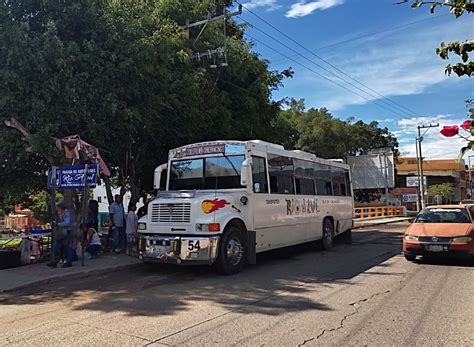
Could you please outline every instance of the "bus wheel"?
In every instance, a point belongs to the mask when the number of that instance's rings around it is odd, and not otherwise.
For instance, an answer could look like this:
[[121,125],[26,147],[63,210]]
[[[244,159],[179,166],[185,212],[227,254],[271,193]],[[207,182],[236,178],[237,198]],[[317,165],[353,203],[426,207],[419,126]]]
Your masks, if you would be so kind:
[[230,226],[223,234],[220,241],[218,256],[215,264],[218,272],[222,274],[229,275],[242,271],[245,263],[245,246],[243,236],[241,230],[234,226]]
[[329,218],[325,218],[323,221],[323,230],[321,243],[324,250],[328,250],[332,248],[334,240],[334,227],[332,222]]

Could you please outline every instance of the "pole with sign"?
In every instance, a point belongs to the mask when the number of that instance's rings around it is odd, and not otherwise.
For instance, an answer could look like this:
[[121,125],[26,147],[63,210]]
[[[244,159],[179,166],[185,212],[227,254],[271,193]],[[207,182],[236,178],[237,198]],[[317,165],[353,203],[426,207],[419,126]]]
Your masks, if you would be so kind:
[[[78,238],[81,240],[82,266],[84,266],[84,248],[86,232],[86,219],[88,202],[89,188],[93,188],[96,186],[98,171],[98,165],[96,164],[91,165],[87,164],[83,165],[58,167],[53,167],[49,170],[48,177],[48,188],[51,189],[51,205],[53,216],[55,216],[55,199],[56,189],[82,189],[82,190],[81,221],[79,229],[81,236]],[[54,229],[52,235],[52,246],[53,248],[54,236]],[[53,225],[55,225],[54,221],[56,217],[52,217]],[[53,254],[51,260],[54,261]]]
[[[81,265],[84,266],[85,244],[85,240],[87,236],[87,231],[86,220],[87,216],[88,196],[89,191],[88,186],[88,181],[86,178],[84,181],[83,193],[82,196],[83,201],[82,210],[81,237]],[[84,177],[88,178],[87,177],[88,173],[88,168],[89,168],[88,164],[85,164],[84,171]]]
[[[50,248],[50,261],[52,264],[55,260],[54,249],[54,240],[56,225],[56,180],[57,168],[53,166],[50,171],[51,181],[52,183],[51,190],[51,236],[50,241],[51,239]],[[49,179],[49,174],[48,177]]]

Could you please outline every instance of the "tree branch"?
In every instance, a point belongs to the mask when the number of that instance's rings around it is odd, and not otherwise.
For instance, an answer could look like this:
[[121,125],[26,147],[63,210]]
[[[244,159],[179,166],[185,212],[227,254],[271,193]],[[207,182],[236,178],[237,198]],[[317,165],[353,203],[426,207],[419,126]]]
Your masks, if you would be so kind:
[[33,145],[33,137],[31,134],[19,121],[12,117],[10,120],[5,120],[4,123],[7,127],[17,130],[22,136],[21,140],[29,144],[31,146],[26,149],[26,150],[30,152],[34,151],[32,150]]

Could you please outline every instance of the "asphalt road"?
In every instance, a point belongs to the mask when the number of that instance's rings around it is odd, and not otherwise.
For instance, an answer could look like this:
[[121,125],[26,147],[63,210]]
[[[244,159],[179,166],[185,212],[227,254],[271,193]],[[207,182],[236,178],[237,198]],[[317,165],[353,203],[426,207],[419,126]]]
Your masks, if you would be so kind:
[[406,224],[393,224],[354,231],[354,245],[337,244],[329,253],[318,250],[315,243],[264,254],[258,257],[258,265],[246,268],[244,272],[233,276],[219,276],[207,267],[145,266],[138,270],[118,272],[0,295],[0,345],[220,345],[285,346],[320,345],[409,346],[413,345],[474,346],[474,267],[472,262],[437,261],[409,263],[401,255],[401,236]]

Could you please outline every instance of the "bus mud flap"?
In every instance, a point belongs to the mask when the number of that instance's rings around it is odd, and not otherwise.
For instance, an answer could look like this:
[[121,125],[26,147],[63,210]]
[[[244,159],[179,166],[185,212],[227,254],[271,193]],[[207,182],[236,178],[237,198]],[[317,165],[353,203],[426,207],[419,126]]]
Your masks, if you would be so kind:
[[247,246],[246,263],[252,265],[256,264],[256,231],[247,231]]

